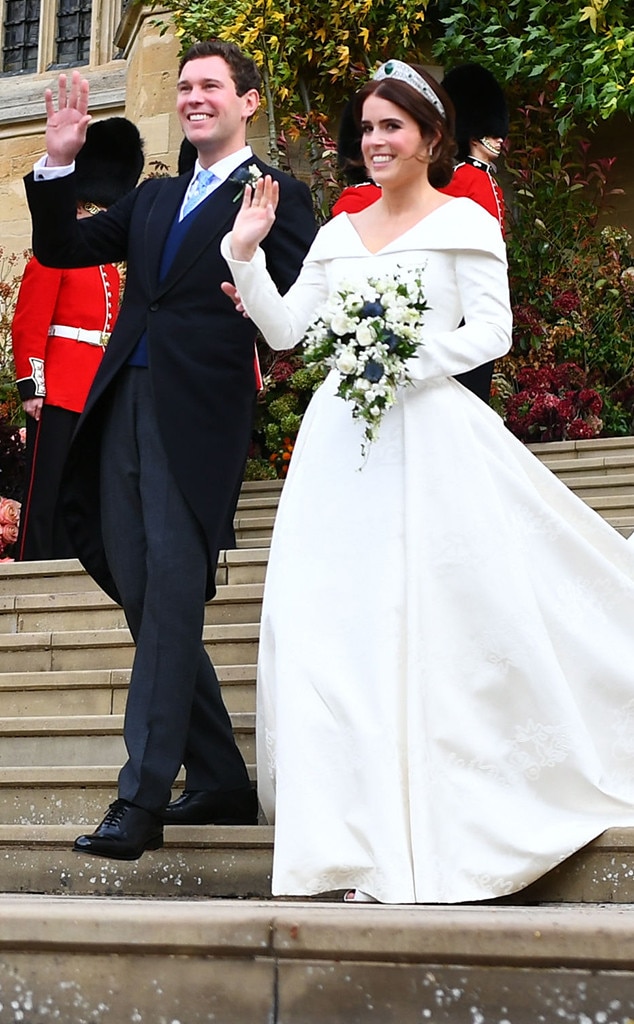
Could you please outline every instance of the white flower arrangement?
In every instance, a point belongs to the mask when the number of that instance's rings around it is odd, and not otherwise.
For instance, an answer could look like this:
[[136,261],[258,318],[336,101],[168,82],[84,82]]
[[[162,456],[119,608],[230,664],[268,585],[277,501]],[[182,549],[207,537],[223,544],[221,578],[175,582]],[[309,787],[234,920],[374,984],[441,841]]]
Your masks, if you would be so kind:
[[428,308],[423,292],[420,269],[400,268],[397,276],[372,277],[361,283],[342,283],[307,330],[304,340],[306,361],[338,372],[341,378],[337,390],[338,396],[352,404],[352,417],[366,421],[361,455],[366,456],[371,443],[377,439],[383,415],[395,402],[398,389],[412,382],[406,364],[422,343],[423,314]]

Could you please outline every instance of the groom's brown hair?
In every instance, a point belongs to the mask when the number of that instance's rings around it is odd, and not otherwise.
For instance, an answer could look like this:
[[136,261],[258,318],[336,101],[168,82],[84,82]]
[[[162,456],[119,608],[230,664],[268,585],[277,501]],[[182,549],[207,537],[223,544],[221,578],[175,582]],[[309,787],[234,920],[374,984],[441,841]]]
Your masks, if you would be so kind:
[[178,71],[179,76],[187,62],[197,59],[212,56],[217,56],[222,58],[228,66],[238,95],[241,96],[253,89],[261,93],[262,82],[260,73],[254,61],[245,55],[236,44],[218,39],[211,39],[193,44],[185,53],[180,61]]

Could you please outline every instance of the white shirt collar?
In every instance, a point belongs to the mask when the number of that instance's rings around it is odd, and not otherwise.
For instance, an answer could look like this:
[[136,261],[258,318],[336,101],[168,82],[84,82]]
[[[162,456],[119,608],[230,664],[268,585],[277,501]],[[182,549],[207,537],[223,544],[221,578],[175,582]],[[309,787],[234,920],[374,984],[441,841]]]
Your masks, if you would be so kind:
[[[249,144],[232,153],[209,166],[208,170],[214,173],[220,182],[224,182],[236,168],[242,164],[248,159],[253,156],[253,151]],[[192,180],[202,168],[198,159],[196,159]]]

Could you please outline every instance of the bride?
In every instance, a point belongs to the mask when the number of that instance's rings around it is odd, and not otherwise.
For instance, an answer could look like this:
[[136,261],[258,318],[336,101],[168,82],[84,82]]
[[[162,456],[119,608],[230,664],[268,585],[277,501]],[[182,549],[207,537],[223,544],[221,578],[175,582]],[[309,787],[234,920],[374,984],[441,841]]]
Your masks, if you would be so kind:
[[490,899],[520,890],[611,826],[634,825],[634,549],[552,475],[505,427],[497,415],[453,379],[455,375],[506,353],[512,336],[504,243],[496,220],[467,198],[449,198],[435,189],[448,181],[453,148],[451,103],[433,79],[417,66],[390,60],[357,95],[363,157],[383,197],[358,215],[341,215],[321,228],[295,285],[282,299],[270,280],[259,245],[274,221],[278,187],[268,178],[245,192],[242,209],[222,247],[237,287],[223,286],[277,350],[297,344],[329,295],[344,281],[421,269],[428,307],[419,352],[408,361],[413,385],[402,389],[360,469],[363,425],[336,392],[340,377],[333,370],[315,395],[303,421],[279,508],[266,580],[258,674],[258,785],[264,811],[275,827],[273,894],[309,895],[348,889],[347,897],[393,903],[454,902]]

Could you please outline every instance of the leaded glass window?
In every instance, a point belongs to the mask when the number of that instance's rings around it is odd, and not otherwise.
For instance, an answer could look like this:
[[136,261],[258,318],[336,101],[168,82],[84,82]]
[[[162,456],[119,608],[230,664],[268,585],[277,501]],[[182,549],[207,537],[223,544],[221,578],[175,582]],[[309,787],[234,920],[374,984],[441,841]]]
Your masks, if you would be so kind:
[[92,0],[59,0],[57,18],[56,57],[56,64],[63,65],[86,64],[89,59],[92,4]]
[[19,72],[33,72],[37,71],[40,10],[40,0],[6,0],[4,22],[3,57],[3,65],[2,69],[4,73]]

